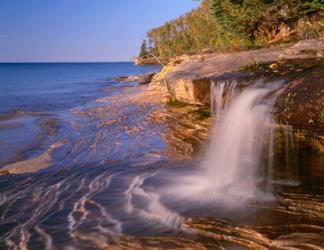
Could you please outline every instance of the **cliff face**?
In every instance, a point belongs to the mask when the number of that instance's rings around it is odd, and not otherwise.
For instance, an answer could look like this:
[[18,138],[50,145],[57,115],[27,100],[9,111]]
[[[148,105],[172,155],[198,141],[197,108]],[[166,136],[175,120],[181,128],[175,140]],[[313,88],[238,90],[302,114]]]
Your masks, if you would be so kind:
[[243,88],[253,83],[258,79],[262,79],[266,82],[280,81],[284,82],[287,86],[277,99],[274,110],[274,115],[278,123],[291,125],[295,128],[311,133],[314,139],[313,144],[319,151],[324,151],[324,142],[323,137],[324,123],[324,38],[320,39],[302,41],[291,46],[250,51],[238,53],[218,54],[187,56],[178,57],[174,59],[155,76],[150,84],[150,89],[163,92],[166,100],[177,101],[198,105],[209,106],[211,98],[211,84],[216,82],[235,81],[239,88]]

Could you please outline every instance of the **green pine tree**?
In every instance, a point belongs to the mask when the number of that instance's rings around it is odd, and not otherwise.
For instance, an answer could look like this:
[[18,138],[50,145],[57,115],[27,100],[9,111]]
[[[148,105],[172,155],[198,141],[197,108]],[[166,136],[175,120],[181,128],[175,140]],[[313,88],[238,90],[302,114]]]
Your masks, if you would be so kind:
[[140,52],[139,56],[142,57],[147,56],[148,53],[147,44],[146,40],[144,39],[142,43],[140,48]]

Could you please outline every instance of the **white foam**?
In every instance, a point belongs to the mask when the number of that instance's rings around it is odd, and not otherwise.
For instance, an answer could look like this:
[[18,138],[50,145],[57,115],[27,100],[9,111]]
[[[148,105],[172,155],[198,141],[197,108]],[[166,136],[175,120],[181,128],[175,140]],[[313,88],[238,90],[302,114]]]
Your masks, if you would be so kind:
[[[270,188],[264,188],[265,184],[270,185],[269,176],[272,172],[272,141],[274,121],[272,117],[272,109],[275,100],[278,94],[281,90],[282,82],[276,82],[264,84],[261,80],[241,91],[235,90],[237,82],[221,82],[212,87],[212,103],[213,111],[216,116],[211,142],[206,158],[201,165],[201,170],[199,173],[195,172],[184,176],[175,176],[176,179],[173,184],[163,190],[166,194],[177,198],[180,202],[187,200],[197,202],[201,204],[205,202],[212,202],[221,204],[227,206],[241,206],[246,202],[252,199],[270,199],[274,197],[269,193]],[[266,161],[263,157],[269,157]]]
[[[134,213],[139,216],[148,220],[152,220],[156,222],[169,228],[180,229],[182,225],[183,220],[181,216],[165,207],[160,201],[160,195],[156,193],[145,191],[142,187],[145,180],[157,174],[153,172],[153,174],[137,176],[134,178],[128,189],[125,193],[126,199],[125,207],[127,213]],[[134,208],[133,203],[132,205],[133,196],[137,196],[146,201],[148,205],[142,208]]]

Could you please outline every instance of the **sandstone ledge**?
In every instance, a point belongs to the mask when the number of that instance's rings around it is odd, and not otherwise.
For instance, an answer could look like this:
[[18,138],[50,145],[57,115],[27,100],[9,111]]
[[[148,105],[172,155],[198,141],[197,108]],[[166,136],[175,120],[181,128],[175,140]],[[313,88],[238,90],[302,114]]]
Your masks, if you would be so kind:
[[265,79],[270,85],[272,81],[279,80],[283,81],[287,86],[286,90],[279,97],[275,106],[274,115],[277,121],[282,124],[289,124],[302,131],[306,131],[306,134],[311,133],[314,139],[313,144],[319,151],[323,151],[324,147],[323,133],[324,127],[324,38],[309,40],[302,41],[290,46],[265,49],[237,53],[184,56],[173,59],[170,63],[163,68],[160,73],[154,76],[149,88],[161,93],[165,100],[179,101],[195,105],[209,106],[210,102],[210,86],[212,82],[225,81],[236,81],[239,88],[243,88],[260,78]]

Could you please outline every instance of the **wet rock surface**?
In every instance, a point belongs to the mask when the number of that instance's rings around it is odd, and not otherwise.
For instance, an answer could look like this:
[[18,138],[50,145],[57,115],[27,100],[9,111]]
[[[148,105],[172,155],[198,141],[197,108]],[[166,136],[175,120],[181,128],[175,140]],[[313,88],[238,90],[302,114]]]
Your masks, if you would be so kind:
[[[287,87],[277,101],[275,113],[278,120],[281,120],[290,124],[297,128],[310,130],[316,132],[324,132],[324,119],[323,115],[324,109],[324,60],[304,70],[301,64],[297,64],[297,70],[300,71],[281,78],[287,79]],[[283,62],[286,65],[292,65],[287,62]]]
[[283,81],[285,85],[285,90],[278,96],[274,109],[274,116],[277,122],[286,125],[291,125],[294,129],[299,131],[300,138],[309,142],[318,151],[323,152],[324,146],[323,136],[324,126],[323,112],[324,108],[324,60],[317,58],[311,58],[307,59],[303,59],[281,60],[276,62],[259,65],[255,65],[250,68],[246,68],[247,72],[252,72],[257,77],[261,77],[270,82],[275,81]]
[[138,82],[140,84],[146,84],[150,83],[156,73],[154,72],[150,73],[147,73],[142,75],[126,76],[121,76],[114,78],[113,77],[113,81],[120,82]]
[[166,125],[166,132],[163,136],[167,143],[166,153],[170,159],[181,160],[190,160],[202,156],[206,146],[206,141],[208,141],[209,130],[212,120],[210,110],[202,106],[194,106],[179,102],[169,102],[164,107],[164,108],[151,114],[152,119]]

